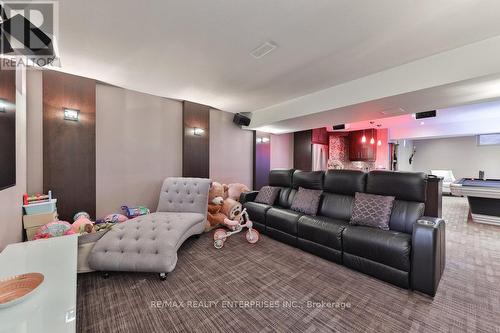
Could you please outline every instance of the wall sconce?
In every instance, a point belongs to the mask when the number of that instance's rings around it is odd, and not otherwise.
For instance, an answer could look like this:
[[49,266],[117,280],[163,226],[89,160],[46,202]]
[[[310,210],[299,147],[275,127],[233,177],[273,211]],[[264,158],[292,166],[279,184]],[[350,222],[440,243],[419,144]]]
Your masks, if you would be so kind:
[[202,136],[204,134],[205,130],[201,128],[195,128],[197,127],[193,128],[193,132],[195,136]]
[[79,110],[65,108],[64,111],[64,119],[66,120],[75,121],[79,121]]
[[267,143],[271,140],[267,137],[258,137],[256,140],[256,141],[258,144],[261,143]]
[[6,111],[7,101],[4,99],[0,98],[0,112],[5,113],[6,113]]

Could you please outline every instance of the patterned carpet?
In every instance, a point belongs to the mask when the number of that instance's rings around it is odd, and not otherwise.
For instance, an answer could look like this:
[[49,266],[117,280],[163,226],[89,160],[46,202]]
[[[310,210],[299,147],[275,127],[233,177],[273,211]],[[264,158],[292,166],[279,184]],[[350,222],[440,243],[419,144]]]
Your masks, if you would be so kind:
[[484,332],[500,332],[500,227],[468,223],[468,207],[465,199],[445,197],[444,202],[444,217],[447,222],[447,266],[434,300],[424,295],[401,289],[265,237],[256,246],[246,243],[242,234],[233,236],[220,251],[213,248],[210,235],[187,241],[180,250],[177,268],[162,283],[155,274],[142,274],[116,273],[104,280],[96,272],[78,276],[78,299],[77,328],[79,332]]

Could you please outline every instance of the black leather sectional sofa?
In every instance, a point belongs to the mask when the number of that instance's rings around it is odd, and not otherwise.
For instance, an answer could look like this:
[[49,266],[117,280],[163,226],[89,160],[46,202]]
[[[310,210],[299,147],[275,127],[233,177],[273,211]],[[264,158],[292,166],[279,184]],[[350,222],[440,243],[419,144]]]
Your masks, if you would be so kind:
[[[445,224],[442,219],[422,216],[425,208],[426,184],[426,175],[422,173],[415,173],[380,171],[365,172],[350,170],[336,170],[308,172],[296,170],[275,169],[269,173],[269,186],[280,187],[280,192],[273,206],[254,202],[258,192],[243,193],[240,199],[250,216],[256,229],[273,238],[348,267],[373,276],[403,288],[413,289],[434,296],[436,292],[445,264]],[[394,196],[396,199],[393,207],[388,231],[364,226],[349,225],[354,203],[355,192]],[[294,197],[299,187],[324,190],[322,196],[317,215],[313,216],[305,215],[290,209]]]

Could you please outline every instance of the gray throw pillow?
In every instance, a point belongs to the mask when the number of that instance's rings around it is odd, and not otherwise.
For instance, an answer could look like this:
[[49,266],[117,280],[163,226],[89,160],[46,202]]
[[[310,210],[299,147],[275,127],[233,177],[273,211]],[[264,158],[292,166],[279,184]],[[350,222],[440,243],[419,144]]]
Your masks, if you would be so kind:
[[302,213],[315,216],[317,213],[321,195],[323,191],[319,190],[306,189],[301,187],[300,186],[298,191],[293,199],[291,209]]
[[355,197],[353,212],[350,222],[351,225],[359,225],[377,228],[384,230],[389,230],[389,224],[395,197],[391,196],[385,196],[362,193],[356,192]]
[[273,205],[280,191],[280,188],[278,187],[267,186],[263,186],[260,190],[255,200],[255,202],[269,205]]

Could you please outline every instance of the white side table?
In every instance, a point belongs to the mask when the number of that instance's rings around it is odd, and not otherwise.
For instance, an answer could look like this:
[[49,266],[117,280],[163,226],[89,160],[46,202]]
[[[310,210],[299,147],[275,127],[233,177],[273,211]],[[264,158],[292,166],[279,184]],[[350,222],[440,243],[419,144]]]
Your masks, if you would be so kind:
[[0,333],[56,332],[75,332],[76,324],[77,248],[78,238],[77,234],[55,238],[12,244],[6,247],[0,254],[0,279],[15,275],[33,272],[38,272],[43,274],[45,278],[43,284],[31,295],[26,300],[7,308],[0,308]]

